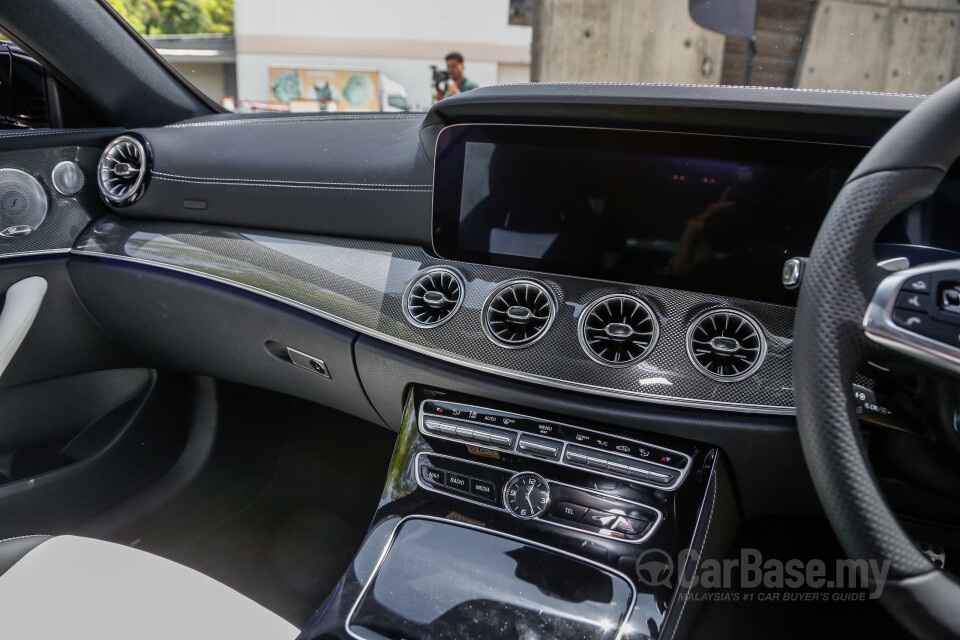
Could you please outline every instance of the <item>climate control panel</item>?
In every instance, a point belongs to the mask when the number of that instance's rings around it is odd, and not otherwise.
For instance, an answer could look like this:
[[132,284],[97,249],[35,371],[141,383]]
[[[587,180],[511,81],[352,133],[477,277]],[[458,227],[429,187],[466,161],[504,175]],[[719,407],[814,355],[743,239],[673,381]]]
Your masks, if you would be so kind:
[[570,424],[454,402],[430,399],[420,402],[417,425],[424,435],[450,440],[494,451],[506,452],[555,464],[583,469],[594,473],[664,490],[674,490],[684,481],[691,467],[691,458],[686,453]]

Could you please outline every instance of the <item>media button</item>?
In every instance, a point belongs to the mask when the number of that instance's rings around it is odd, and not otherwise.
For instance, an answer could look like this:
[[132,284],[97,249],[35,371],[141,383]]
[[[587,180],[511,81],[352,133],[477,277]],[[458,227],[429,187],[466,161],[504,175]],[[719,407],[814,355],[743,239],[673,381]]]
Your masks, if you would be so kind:
[[470,493],[485,500],[492,501],[497,501],[495,485],[491,482],[485,480],[471,479],[470,488]]

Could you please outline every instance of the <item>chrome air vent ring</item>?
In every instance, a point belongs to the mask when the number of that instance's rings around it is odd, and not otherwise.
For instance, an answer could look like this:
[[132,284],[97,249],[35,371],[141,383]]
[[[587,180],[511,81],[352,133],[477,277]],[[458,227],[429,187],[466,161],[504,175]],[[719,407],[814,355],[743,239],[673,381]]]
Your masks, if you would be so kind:
[[484,333],[494,343],[507,349],[517,349],[532,345],[546,335],[555,318],[557,305],[554,294],[548,286],[534,280],[511,280],[499,286],[486,300],[481,315],[481,322]]
[[700,315],[691,323],[686,335],[686,348],[690,360],[700,373],[714,380],[722,382],[739,382],[754,374],[764,362],[767,351],[767,345],[761,325],[749,315],[736,309],[721,308],[710,310]]
[[596,300],[581,313],[578,325],[578,336],[581,347],[592,360],[609,367],[626,367],[640,362],[651,353],[659,337],[659,322],[650,306],[636,297],[623,294],[612,294]]
[[462,276],[453,270],[445,267],[438,267],[419,273],[408,286],[403,297],[403,312],[408,321],[413,325],[424,328],[433,328],[441,325],[453,317],[462,304],[465,288]]
[[141,197],[147,185],[150,167],[149,146],[138,137],[130,134],[120,136],[109,143],[102,154],[98,163],[97,178],[98,186],[102,197],[109,204],[116,207],[123,207],[134,203]]

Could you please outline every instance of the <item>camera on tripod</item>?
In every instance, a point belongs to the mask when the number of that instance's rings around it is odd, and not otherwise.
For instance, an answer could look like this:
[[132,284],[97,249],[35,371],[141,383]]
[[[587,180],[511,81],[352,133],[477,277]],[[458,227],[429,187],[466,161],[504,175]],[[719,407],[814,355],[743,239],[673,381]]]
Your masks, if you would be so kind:
[[432,73],[432,82],[437,93],[441,96],[446,93],[447,87],[450,80],[450,76],[448,70],[440,70],[437,65],[431,65]]

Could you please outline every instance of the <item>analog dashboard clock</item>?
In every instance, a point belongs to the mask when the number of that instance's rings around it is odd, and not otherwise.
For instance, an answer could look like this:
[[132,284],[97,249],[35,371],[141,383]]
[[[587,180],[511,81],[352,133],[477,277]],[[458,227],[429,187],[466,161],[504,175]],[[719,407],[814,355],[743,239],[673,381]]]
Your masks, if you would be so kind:
[[514,516],[521,519],[529,519],[538,517],[546,511],[550,501],[550,487],[546,480],[540,475],[530,472],[522,472],[511,477],[504,486],[503,493],[503,502],[506,509]]

